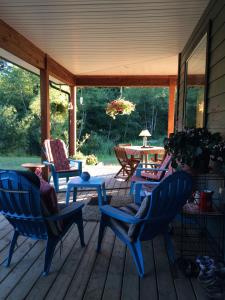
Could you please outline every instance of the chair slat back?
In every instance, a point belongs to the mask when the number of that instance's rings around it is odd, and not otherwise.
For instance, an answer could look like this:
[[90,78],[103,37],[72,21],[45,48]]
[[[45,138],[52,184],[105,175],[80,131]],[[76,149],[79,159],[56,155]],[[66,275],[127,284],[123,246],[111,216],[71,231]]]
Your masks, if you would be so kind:
[[180,211],[185,203],[190,197],[192,193],[192,176],[182,171],[180,172],[176,172],[164,179],[158,186],[153,189],[150,202],[149,210],[147,216],[147,220],[145,224],[143,224],[141,232],[141,240],[145,240],[151,238],[164,231],[168,226],[168,225]]
[[45,154],[49,162],[53,162],[55,166],[56,171],[65,170],[69,170],[70,168],[68,157],[67,149],[65,144],[62,140],[58,139],[52,140],[48,139],[44,141]]
[[117,159],[121,165],[127,164],[128,160],[128,159],[125,149],[122,147],[114,147],[115,154],[117,158]]
[[17,231],[26,236],[43,238],[47,237],[47,230],[42,213],[40,203],[40,193],[39,189],[26,178],[23,176],[16,173],[16,171],[6,171],[0,173],[0,211],[9,221]]

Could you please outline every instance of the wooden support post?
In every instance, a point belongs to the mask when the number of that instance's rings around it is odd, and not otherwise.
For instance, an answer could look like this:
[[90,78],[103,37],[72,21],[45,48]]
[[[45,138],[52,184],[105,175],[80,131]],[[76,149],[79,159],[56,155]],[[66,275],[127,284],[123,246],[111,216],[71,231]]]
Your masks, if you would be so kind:
[[[41,146],[43,146],[43,143],[45,139],[49,139],[50,137],[50,111],[49,92],[49,76],[47,68],[40,70],[40,81],[41,109]],[[48,180],[48,171],[46,167],[43,171],[43,177]],[[46,159],[43,154],[42,152],[42,159]]]
[[69,118],[69,156],[72,156],[76,154],[76,87],[72,86],[70,86],[70,93]]
[[169,135],[169,134],[174,132],[174,122],[175,104],[175,95],[176,83],[173,81],[170,82],[169,91],[169,99],[168,116],[168,137]]

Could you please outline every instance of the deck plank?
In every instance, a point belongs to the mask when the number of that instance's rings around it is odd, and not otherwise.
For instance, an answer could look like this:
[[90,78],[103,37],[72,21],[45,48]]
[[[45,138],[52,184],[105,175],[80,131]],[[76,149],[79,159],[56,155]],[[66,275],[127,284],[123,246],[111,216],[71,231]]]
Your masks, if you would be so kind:
[[[33,241],[25,238],[26,237],[19,237],[20,244],[19,245],[17,249],[15,250],[12,258],[11,263],[9,267],[5,267],[5,265],[3,264],[1,264],[0,269],[0,284],[1,282],[0,288],[0,292],[1,290],[2,286],[2,282],[10,273],[10,277],[12,276],[14,269],[17,269],[17,265],[24,259],[25,259],[27,258],[25,257],[30,255],[30,252],[35,245],[36,245],[37,241]],[[4,255],[3,260],[5,260],[7,259],[9,249],[5,249],[7,254],[7,255]],[[0,294],[1,296],[1,292]]]
[[110,261],[114,244],[115,239],[115,235],[111,230],[107,230],[105,233],[104,239],[102,243],[102,246],[101,251],[97,256],[94,267],[93,268],[90,279],[86,288],[85,294],[84,295],[83,300],[100,300],[102,296],[104,288],[105,282]]
[[175,286],[178,300],[196,300],[195,294],[192,288],[192,286],[190,282],[187,278],[178,278],[174,280],[174,282]]
[[[9,247],[13,236],[13,232],[10,233],[2,238],[1,240],[0,249],[0,264],[1,264],[7,259],[9,251]],[[14,254],[19,248],[21,244],[22,245],[27,239],[26,237],[20,236],[19,237],[17,241],[17,244],[14,250]],[[14,255],[13,258],[14,260]]]
[[144,300],[146,299],[146,295],[151,294],[151,300],[155,300],[158,299],[158,295],[156,277],[155,265],[153,253],[153,246],[151,241],[147,241],[142,243],[143,254],[144,258],[145,270],[145,277],[140,280],[140,300]]
[[196,300],[196,296],[194,291],[192,287],[191,280],[185,276],[185,275],[181,269],[179,268],[178,264],[175,264],[173,267],[176,273],[175,274],[174,279],[174,283],[178,299],[179,300]]
[[84,256],[71,282],[70,286],[64,299],[70,300],[72,299],[81,300],[83,296],[91,274],[92,269],[96,259],[97,254],[96,251],[96,247],[97,243],[96,243],[98,235],[98,226],[97,226],[94,231],[88,245]]
[[123,276],[124,264],[126,248],[124,244],[117,238],[116,238],[114,246],[111,260],[110,265],[108,272],[104,290],[102,300],[120,300],[122,283]]
[[204,290],[196,278],[192,278],[191,280],[192,286],[194,290],[196,297],[199,300],[205,300],[206,298],[206,294]]
[[159,300],[172,300],[177,299],[177,297],[171,272],[168,258],[165,247],[164,241],[162,236],[157,236],[153,241],[154,255],[155,259],[156,273],[158,289]]
[[[0,299],[5,299],[7,296],[15,286],[19,283],[21,279],[27,271],[31,268],[33,264],[36,260],[41,254],[45,247],[45,243],[42,241],[37,241],[30,250],[18,263],[16,267],[10,272],[10,276],[7,276],[1,284],[0,287]],[[2,272],[0,272],[0,276],[2,276]]]
[[139,298],[139,279],[134,262],[132,257],[131,256],[129,249],[126,249],[125,264],[124,271],[124,275],[123,279],[121,296],[121,300],[128,300],[126,299],[133,300],[138,300]]
[[[85,254],[87,246],[83,248],[81,248],[79,239],[73,247],[64,265],[63,266],[55,279],[53,279],[53,284],[51,288],[45,298],[50,300],[55,299],[63,299],[65,295],[73,277],[82,259]],[[88,222],[84,229],[85,241],[86,245],[88,245],[90,239],[96,227],[97,222]],[[40,283],[40,287],[42,287],[42,283]],[[35,299],[31,297],[30,299]]]
[[[78,240],[79,236],[77,228],[72,228],[68,232],[66,236],[64,236],[63,241],[64,248],[60,258],[60,243],[57,245],[49,274],[46,278],[42,276],[44,264],[45,250],[34,263],[28,272],[24,276],[21,280],[19,284],[9,295],[9,299],[16,299],[17,296],[19,299],[23,299],[27,296],[32,286],[32,291],[34,295],[37,289],[37,285],[33,286],[37,280],[42,282],[41,287],[38,291],[36,296],[42,298],[48,290],[52,283],[52,279],[56,277],[60,268],[64,261],[67,257],[73,244]],[[34,296],[31,298],[34,299]]]

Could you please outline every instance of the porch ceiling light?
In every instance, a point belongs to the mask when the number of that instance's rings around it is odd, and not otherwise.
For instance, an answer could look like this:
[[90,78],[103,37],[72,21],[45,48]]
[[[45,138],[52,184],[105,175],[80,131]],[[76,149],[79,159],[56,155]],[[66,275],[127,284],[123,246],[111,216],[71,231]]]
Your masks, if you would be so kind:
[[143,137],[143,146],[141,147],[147,147],[147,137],[150,137],[151,135],[151,133],[147,130],[149,129],[144,129],[146,130],[142,130],[139,135],[141,137]]

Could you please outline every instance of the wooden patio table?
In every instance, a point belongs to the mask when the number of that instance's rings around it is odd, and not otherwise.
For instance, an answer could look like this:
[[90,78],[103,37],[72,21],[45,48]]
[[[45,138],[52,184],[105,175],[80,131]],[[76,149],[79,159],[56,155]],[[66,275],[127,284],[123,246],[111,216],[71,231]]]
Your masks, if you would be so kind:
[[45,165],[40,163],[24,163],[21,165],[24,169],[25,168],[31,171],[31,172],[35,172],[37,168],[40,168],[41,169],[45,167]]
[[158,159],[158,155],[164,155],[165,151],[166,150],[162,147],[154,146],[145,147],[139,146],[124,146],[124,147],[126,151],[127,155],[131,155],[131,157],[137,156],[137,154],[140,158],[141,156],[141,160],[146,163],[148,162],[148,155],[152,154],[153,156],[154,154],[154,160],[157,161]]

